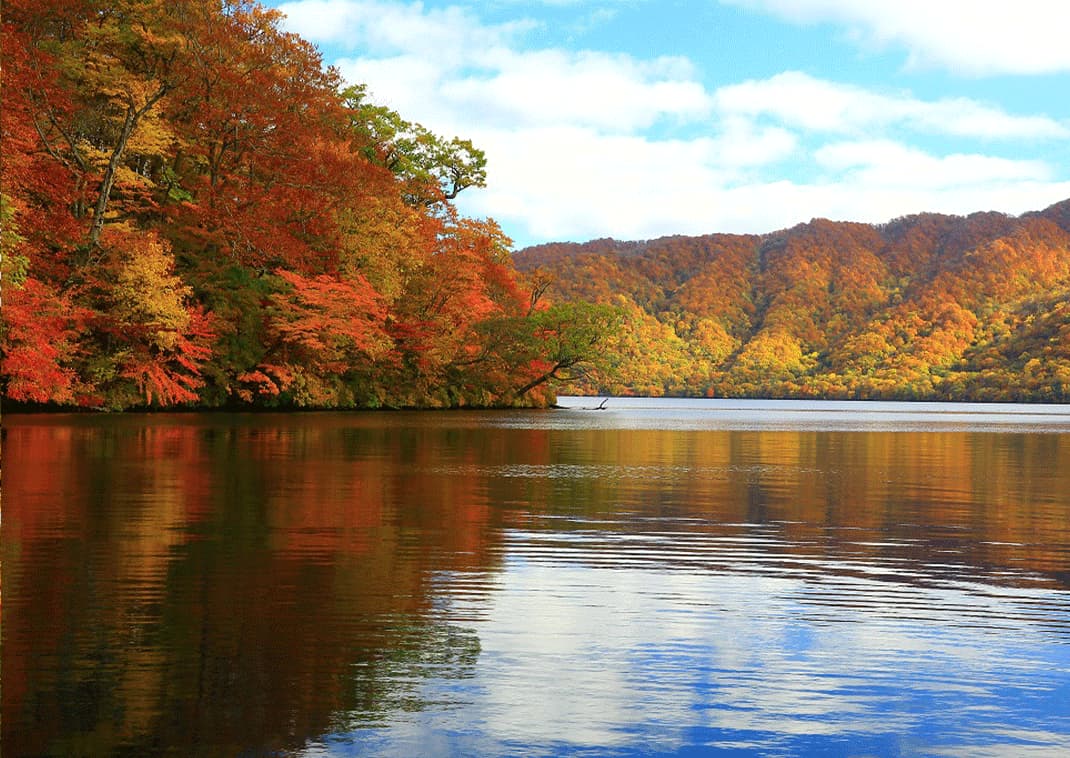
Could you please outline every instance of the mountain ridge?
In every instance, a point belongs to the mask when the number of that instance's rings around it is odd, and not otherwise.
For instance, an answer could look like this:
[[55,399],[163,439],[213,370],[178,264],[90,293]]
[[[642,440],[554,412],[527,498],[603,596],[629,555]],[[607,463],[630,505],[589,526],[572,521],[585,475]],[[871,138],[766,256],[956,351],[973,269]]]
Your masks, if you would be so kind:
[[623,241],[605,238],[584,243],[550,243],[526,248],[514,254],[517,268],[554,281],[547,295],[557,301],[585,300],[616,305],[623,313],[623,326],[605,350],[609,372],[571,387],[570,391],[628,394],[799,397],[1064,401],[1070,393],[1070,199],[1016,217],[992,211],[959,216],[933,213],[913,214],[877,224],[816,219],[762,235],[672,235],[651,240]]

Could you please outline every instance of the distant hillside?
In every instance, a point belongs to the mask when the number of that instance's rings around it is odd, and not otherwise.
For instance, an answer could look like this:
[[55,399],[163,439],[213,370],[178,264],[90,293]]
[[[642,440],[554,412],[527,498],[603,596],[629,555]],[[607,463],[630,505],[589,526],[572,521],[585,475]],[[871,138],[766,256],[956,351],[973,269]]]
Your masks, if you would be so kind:
[[625,313],[624,326],[611,345],[611,373],[572,390],[616,394],[1063,401],[1070,399],[1070,200],[1017,218],[997,213],[978,213],[965,217],[930,214],[907,216],[879,226],[819,219],[767,235],[676,236],[635,243],[604,239],[582,244],[548,244],[523,249],[514,256],[520,271],[539,270],[554,282],[546,295],[557,301],[586,300],[617,305]]

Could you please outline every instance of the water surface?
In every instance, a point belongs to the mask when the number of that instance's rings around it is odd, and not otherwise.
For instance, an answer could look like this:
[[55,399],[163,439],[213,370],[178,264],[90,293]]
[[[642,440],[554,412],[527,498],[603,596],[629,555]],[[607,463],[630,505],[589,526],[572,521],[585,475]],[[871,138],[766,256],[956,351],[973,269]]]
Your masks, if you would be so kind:
[[3,755],[751,755],[1070,755],[1070,410],[1057,406],[610,400],[603,411],[580,410],[598,401],[565,398],[563,410],[522,412],[4,417],[2,693]]

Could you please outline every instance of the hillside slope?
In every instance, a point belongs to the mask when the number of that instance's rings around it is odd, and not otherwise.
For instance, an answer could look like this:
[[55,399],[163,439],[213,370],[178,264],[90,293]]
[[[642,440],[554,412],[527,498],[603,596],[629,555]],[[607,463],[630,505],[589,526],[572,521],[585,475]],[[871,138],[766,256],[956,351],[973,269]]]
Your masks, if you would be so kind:
[[978,213],[965,217],[921,213],[876,226],[819,219],[767,235],[676,236],[641,242],[596,241],[584,244],[547,244],[520,250],[515,257],[517,267],[553,279],[549,295],[558,301],[587,300],[617,305],[625,314],[625,325],[611,347],[611,373],[572,390],[615,394],[1064,401],[1070,397],[1070,200],[1016,218],[997,213]]

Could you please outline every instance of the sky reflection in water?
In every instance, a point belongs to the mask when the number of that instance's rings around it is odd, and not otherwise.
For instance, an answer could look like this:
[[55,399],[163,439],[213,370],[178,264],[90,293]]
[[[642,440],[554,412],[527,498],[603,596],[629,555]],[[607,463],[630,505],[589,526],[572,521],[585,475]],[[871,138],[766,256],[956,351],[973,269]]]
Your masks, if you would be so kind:
[[[616,754],[685,754],[712,751],[752,754],[1011,755],[1037,748],[1052,755],[1070,750],[1070,618],[1065,593],[1009,591],[922,575],[921,586],[903,582],[886,568],[876,577],[837,576],[842,566],[778,566],[768,541],[760,539],[746,557],[733,545],[730,568],[700,570],[687,561],[662,563],[646,554],[630,561],[629,551],[676,553],[672,535],[620,552],[595,532],[585,540],[558,539],[550,531],[517,531],[508,536],[506,571],[481,598],[456,601],[447,613],[467,618],[482,643],[478,667],[462,686],[450,686],[449,695],[461,710],[432,710],[400,720],[379,734],[358,732],[336,736],[327,754]],[[716,561],[719,545],[692,542],[690,549]],[[429,700],[443,696],[433,678],[424,685]],[[849,568],[866,573],[865,564]]]
[[[534,516],[528,528],[510,530],[505,537],[503,574],[488,582],[486,592],[454,602],[452,612],[469,619],[482,644],[479,666],[456,696],[477,720],[460,728],[452,711],[427,712],[380,734],[354,733],[333,742],[329,752],[476,753],[706,754],[955,755],[1070,754],[1070,592],[1033,576],[959,565],[954,544],[919,561],[913,539],[855,543],[854,548],[880,548],[883,555],[852,555],[850,534],[841,534],[809,556],[762,524],[736,524],[736,536],[709,533],[703,520],[646,518],[642,496],[607,523],[576,516]],[[605,412],[572,413],[548,422],[565,429],[630,430],[765,430],[943,432],[1070,432],[1070,409],[1054,406],[949,406],[937,404],[612,400]],[[800,467],[763,458],[759,463],[714,467],[596,463],[517,464],[438,473],[514,479],[642,481],[639,491],[656,499],[658,483],[686,478],[783,477],[797,483]],[[566,408],[595,408],[590,398],[563,398]],[[544,425],[546,421],[510,418],[508,426]],[[806,471],[826,479],[833,460]]]
[[[1058,408],[933,410],[887,403],[853,417],[837,404],[732,406],[668,400],[660,421],[655,407],[515,413],[6,418],[3,547],[5,589],[3,746],[5,755],[552,755],[975,755],[1070,754],[1070,434],[1070,413]],[[907,420],[913,431],[887,431],[888,416]]]

